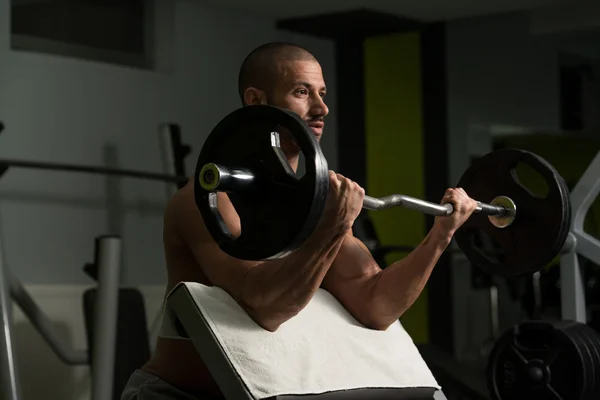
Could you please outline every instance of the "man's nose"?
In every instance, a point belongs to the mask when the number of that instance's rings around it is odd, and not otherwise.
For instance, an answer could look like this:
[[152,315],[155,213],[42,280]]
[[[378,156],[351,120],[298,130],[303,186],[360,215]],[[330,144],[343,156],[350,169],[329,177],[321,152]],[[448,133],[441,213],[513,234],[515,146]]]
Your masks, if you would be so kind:
[[316,96],[316,98],[314,102],[313,103],[312,110],[311,110],[313,115],[318,115],[322,117],[324,117],[328,114],[329,110],[322,97],[320,96]]

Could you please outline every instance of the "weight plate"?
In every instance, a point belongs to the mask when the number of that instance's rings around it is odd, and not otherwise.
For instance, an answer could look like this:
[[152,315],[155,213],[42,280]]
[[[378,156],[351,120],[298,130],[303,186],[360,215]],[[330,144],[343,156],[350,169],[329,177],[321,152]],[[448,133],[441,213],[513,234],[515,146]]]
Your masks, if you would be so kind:
[[[455,234],[457,244],[473,264],[491,274],[504,277],[518,277],[543,268],[555,257],[559,254],[566,240],[571,224],[571,210],[569,194],[566,183],[557,171],[544,159],[530,152],[516,149],[502,149],[487,154],[476,160],[465,172],[458,183],[458,187],[462,187],[470,197],[487,204],[500,195],[508,197],[516,204],[516,216],[512,224],[503,228],[496,228],[483,213],[473,214]],[[536,171],[543,179],[549,191],[544,198],[536,196],[519,182],[515,169],[521,162]],[[493,252],[486,252],[484,244],[486,240],[494,244]]]
[[[215,241],[224,252],[236,258],[250,260],[264,260],[285,256],[301,245],[313,232],[323,212],[329,183],[327,162],[317,141],[308,125],[296,113],[271,106],[258,105],[239,108],[223,118],[211,132],[202,148],[197,161],[194,187],[196,204],[210,233]],[[206,163],[214,163],[232,169],[244,169],[252,172],[254,180],[251,186],[237,192],[229,192],[228,195],[240,219],[242,234],[235,238],[227,228],[218,209],[217,194],[202,188],[198,181],[199,174]],[[303,177],[298,177],[291,168],[282,150],[282,146],[298,147],[305,159],[305,171]]]
[[584,399],[593,399],[592,395],[594,391],[595,372],[595,366],[593,356],[593,351],[587,338],[582,333],[578,326],[582,324],[570,323],[568,327],[564,328],[565,333],[569,336],[575,345],[580,351],[582,359],[584,373],[582,377],[583,382],[582,389],[583,392],[581,398]]
[[586,326],[586,335],[590,338],[593,345],[594,353],[594,360],[596,367],[596,373],[594,381],[595,389],[593,396],[594,399],[600,399],[600,334],[593,328],[587,325]]
[[541,321],[535,322],[531,321],[520,324],[506,331],[499,337],[490,354],[487,367],[487,383],[493,400],[519,400],[542,399],[571,400],[585,400],[585,388],[588,382],[589,366],[583,354],[580,341],[574,339],[574,335],[568,333],[570,323],[563,321],[555,323]]
[[[562,208],[563,216],[563,220],[565,223],[561,224],[561,229],[558,236],[553,249],[553,254],[560,254],[567,238],[571,228],[572,214],[572,209],[570,201],[570,191],[567,184],[565,180],[562,177],[556,181],[563,187],[560,192],[563,197],[561,201],[569,206]],[[535,272],[540,269],[534,269],[530,272]],[[560,240],[564,237],[564,240]]]
[[588,350],[590,366],[588,374],[589,399],[600,399],[600,337],[594,329],[585,324],[578,323],[573,325],[573,330],[577,332],[582,340],[585,344]]

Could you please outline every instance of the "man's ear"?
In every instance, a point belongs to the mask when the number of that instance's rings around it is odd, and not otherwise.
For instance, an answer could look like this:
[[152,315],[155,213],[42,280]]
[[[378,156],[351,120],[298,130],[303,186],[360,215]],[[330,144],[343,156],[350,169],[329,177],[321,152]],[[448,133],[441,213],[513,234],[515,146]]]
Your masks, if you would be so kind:
[[267,97],[265,92],[261,90],[252,87],[245,89],[244,96],[244,103],[248,105],[262,105],[267,104]]

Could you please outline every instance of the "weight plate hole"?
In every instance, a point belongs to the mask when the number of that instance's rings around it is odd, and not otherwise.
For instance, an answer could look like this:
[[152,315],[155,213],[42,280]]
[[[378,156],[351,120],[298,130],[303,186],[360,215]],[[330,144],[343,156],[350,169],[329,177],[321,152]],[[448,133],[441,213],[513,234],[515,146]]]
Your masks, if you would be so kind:
[[298,164],[298,168],[295,175],[298,180],[299,178],[299,180],[303,178],[306,172],[306,164],[304,154],[305,153],[301,152],[299,154]]
[[549,194],[549,187],[545,177],[528,164],[520,161],[511,171],[514,181],[534,197],[545,199]]
[[[298,180],[302,179],[306,172],[306,167],[305,158],[303,153],[292,137],[292,135],[284,127],[279,127],[278,130],[271,133],[271,143],[274,153],[281,164],[286,174]],[[295,173],[293,167],[289,162],[286,156],[286,151],[289,154],[297,153],[298,155],[296,172]]]
[[232,240],[234,240],[238,237],[232,233],[227,225],[224,221],[220,212],[218,208],[218,197],[217,193],[213,192],[208,194],[209,207],[215,218],[222,233],[226,236]]

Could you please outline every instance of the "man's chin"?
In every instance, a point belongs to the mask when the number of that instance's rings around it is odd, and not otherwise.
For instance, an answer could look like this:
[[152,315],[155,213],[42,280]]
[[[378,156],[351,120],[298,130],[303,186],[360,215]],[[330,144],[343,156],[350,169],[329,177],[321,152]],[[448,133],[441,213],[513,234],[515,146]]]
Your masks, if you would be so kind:
[[323,133],[323,129],[321,128],[311,128],[311,130],[313,134],[318,140],[322,137]]

